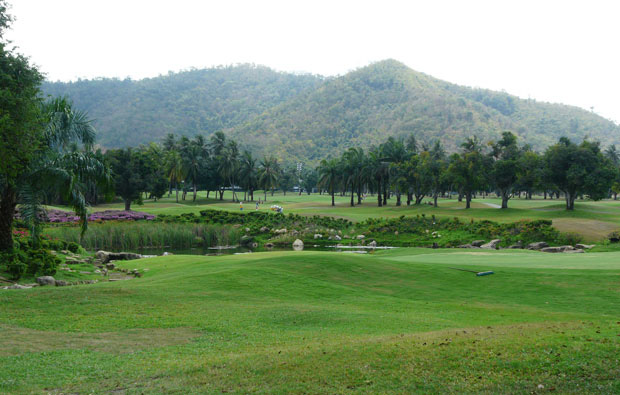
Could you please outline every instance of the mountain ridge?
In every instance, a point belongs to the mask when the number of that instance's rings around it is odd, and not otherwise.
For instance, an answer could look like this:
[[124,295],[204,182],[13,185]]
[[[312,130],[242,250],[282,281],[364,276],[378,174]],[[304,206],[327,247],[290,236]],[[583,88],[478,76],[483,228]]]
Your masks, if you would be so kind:
[[272,154],[286,160],[315,162],[327,156],[334,156],[350,146],[368,147],[384,141],[388,136],[403,137],[414,132],[420,141],[429,143],[438,137],[452,152],[468,136],[477,135],[487,141],[498,137],[503,130],[512,130],[524,142],[540,151],[563,135],[577,141],[587,137],[599,140],[605,145],[620,143],[620,127],[609,120],[578,107],[522,99],[504,92],[466,87],[444,81],[414,70],[393,59],[386,59],[355,70],[339,77],[327,77],[276,72],[266,67],[249,65],[188,71],[134,82],[115,80],[89,80],[76,83],[46,83],[43,88],[46,93],[69,95],[78,108],[84,108],[96,119],[102,145],[111,148],[159,140],[167,133],[191,135],[202,132],[207,134],[222,130],[259,155]]

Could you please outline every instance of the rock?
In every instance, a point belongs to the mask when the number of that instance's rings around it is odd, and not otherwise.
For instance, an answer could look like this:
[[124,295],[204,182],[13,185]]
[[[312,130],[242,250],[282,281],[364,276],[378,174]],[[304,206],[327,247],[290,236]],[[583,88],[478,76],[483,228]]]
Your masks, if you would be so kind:
[[260,228],[260,232],[263,233],[269,232],[269,228],[265,226],[264,226]]
[[582,244],[580,243],[575,245],[575,248],[584,250],[586,249],[590,249],[594,247],[596,245],[592,245]]
[[287,233],[287,229],[285,228],[281,228],[283,229],[278,229],[273,232],[276,234],[285,234]]
[[101,262],[101,264],[105,264],[106,263],[110,260],[108,252],[101,250],[99,251],[97,251],[95,255],[96,259],[97,260]]
[[274,246],[274,244],[270,242],[268,242],[263,245],[267,248],[273,248]]
[[303,240],[297,239],[293,242],[292,246],[295,251],[299,251],[303,250],[304,246]]
[[258,243],[256,242],[254,242],[250,244],[249,247],[254,249],[258,247]]
[[541,252],[556,253],[564,252],[567,253],[583,253],[584,251],[583,249],[579,249],[569,245],[563,245],[565,246],[551,247],[546,247],[540,250]]
[[368,245],[368,246],[373,248],[377,247],[377,242],[374,240],[372,240]]
[[457,248],[481,248],[479,247],[475,247],[471,244],[465,244],[457,246]]
[[341,236],[337,235],[335,235],[334,237],[334,241],[335,240],[339,241],[342,240]]
[[314,234],[314,239],[318,239],[322,238],[322,234]]
[[246,233],[249,232],[250,232],[250,228],[247,227],[244,229]]
[[51,276],[42,276],[36,278],[36,282],[40,285],[52,285],[52,286],[56,285],[56,280]]
[[169,256],[174,254],[170,252],[165,252],[161,254],[163,255],[161,256]]
[[544,242],[536,242],[528,244],[527,249],[530,250],[540,250],[543,248],[549,247],[548,243]]
[[496,249],[501,241],[500,239],[494,239],[489,242],[480,246],[480,248],[487,249]]
[[517,245],[512,245],[507,248],[509,249],[521,249],[524,247],[520,244],[515,244]]
[[70,285],[67,281],[61,280],[56,280],[55,285],[58,286],[66,286]]
[[93,272],[96,274],[100,274],[103,272],[101,270],[97,269]]
[[394,235],[398,236],[400,234],[398,233],[400,232],[396,231],[395,230]]
[[18,284],[15,284],[1,288],[4,289],[28,289],[32,288],[30,286],[26,286]]
[[357,240],[361,240],[365,239],[365,235],[357,235],[356,238]]
[[349,239],[352,238],[348,235],[344,235],[343,238],[345,239]]
[[476,247],[480,247],[485,244],[485,240],[475,240],[470,243],[471,246]]
[[573,250],[569,250],[563,251],[566,253],[584,253],[586,252],[582,249],[571,249]]
[[110,270],[114,270],[116,266],[115,265],[114,263],[107,263],[106,265],[106,269]]

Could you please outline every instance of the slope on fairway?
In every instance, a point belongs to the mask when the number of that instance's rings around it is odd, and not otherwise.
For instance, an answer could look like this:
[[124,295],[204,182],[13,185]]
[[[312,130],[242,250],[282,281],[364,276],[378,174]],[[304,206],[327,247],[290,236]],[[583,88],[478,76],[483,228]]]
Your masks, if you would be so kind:
[[[620,253],[605,253],[595,268],[588,260],[562,263],[562,256],[492,252],[488,255],[465,255],[461,253],[418,249],[402,249],[364,256],[321,252],[275,252],[216,257],[184,256],[161,257],[124,263],[125,268],[149,269],[141,279],[84,286],[7,291],[0,294],[0,392],[56,391],[61,392],[274,392],[339,392],[536,391],[539,384],[562,391],[610,392],[619,391],[618,333]],[[496,275],[484,277],[448,269],[449,264],[496,269]],[[546,264],[538,259],[539,255],[550,261]]]

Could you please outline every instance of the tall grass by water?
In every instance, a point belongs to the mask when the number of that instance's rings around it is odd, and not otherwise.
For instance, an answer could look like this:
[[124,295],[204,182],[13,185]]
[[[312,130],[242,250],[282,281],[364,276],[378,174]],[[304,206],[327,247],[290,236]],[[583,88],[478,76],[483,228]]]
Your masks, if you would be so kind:
[[114,223],[90,224],[88,230],[80,241],[80,229],[76,227],[61,226],[47,228],[45,233],[52,237],[56,237],[69,242],[73,241],[82,245],[85,249],[92,250],[102,249],[109,250],[124,250],[148,248],[168,248],[179,249],[197,247],[211,247],[221,245],[231,245],[238,244],[242,234],[241,229],[228,225],[188,224],[137,222],[131,222],[125,223],[118,222]]

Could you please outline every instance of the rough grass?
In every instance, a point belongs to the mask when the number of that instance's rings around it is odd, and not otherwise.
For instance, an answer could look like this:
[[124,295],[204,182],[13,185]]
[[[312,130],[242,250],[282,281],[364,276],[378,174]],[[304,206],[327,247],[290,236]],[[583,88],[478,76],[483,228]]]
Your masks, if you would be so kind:
[[[143,279],[83,286],[0,291],[0,328],[5,336],[0,336],[0,392],[127,393],[267,392],[320,393],[376,392],[382,393],[499,392],[617,393],[620,389],[620,323],[619,286],[620,252],[574,255],[511,251],[492,251],[482,255],[456,251],[421,249],[400,249],[361,256],[321,252],[272,252],[220,257],[170,256],[123,263],[125,268],[149,268]],[[450,269],[451,265],[474,270],[494,270],[496,274],[485,277]]]

